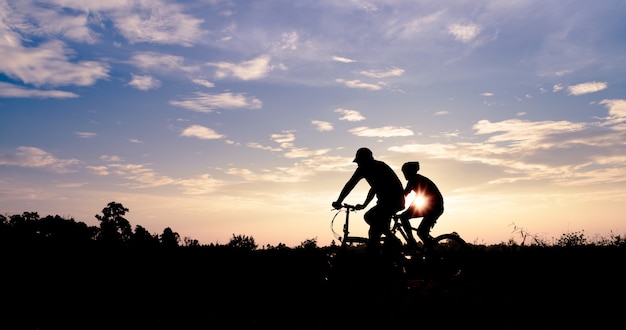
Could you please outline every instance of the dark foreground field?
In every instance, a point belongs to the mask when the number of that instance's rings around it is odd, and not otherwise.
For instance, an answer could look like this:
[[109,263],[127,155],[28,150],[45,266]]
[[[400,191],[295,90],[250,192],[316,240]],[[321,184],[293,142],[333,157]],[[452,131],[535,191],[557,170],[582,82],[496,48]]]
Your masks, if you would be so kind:
[[121,250],[116,252],[93,249],[4,249],[0,254],[2,258],[1,329],[311,329],[356,329],[427,328],[437,324],[446,330],[454,326],[483,329],[592,329],[624,328],[625,287],[623,271],[626,248],[597,246],[559,247],[480,246],[475,248],[472,266],[464,276],[451,282],[434,281],[427,283],[415,282],[416,287],[404,290],[375,290],[382,285],[366,274],[349,274],[353,279],[348,286],[333,286],[325,281],[325,249],[278,249],[247,251],[201,247],[188,247],[159,251]]

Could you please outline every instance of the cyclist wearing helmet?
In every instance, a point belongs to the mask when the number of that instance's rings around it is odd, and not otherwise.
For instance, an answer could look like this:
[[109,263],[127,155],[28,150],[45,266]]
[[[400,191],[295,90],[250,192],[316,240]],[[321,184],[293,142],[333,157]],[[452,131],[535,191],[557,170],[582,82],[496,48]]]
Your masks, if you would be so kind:
[[369,226],[367,248],[370,253],[379,253],[380,243],[381,236],[389,230],[391,217],[404,208],[404,197],[402,184],[400,180],[393,170],[386,163],[374,159],[371,149],[365,148],[361,148],[357,150],[356,156],[353,162],[357,163],[358,167],[342,189],[337,200],[331,204],[336,209],[341,209],[343,201],[361,179],[365,179],[370,185],[370,189],[363,204],[356,205],[357,209],[361,209],[366,208],[375,195],[377,198],[377,203],[364,214],[364,219]]
[[408,208],[401,214],[401,220],[404,227],[409,236],[409,244],[413,245],[417,244],[413,236],[410,224],[409,219],[414,218],[423,217],[417,229],[417,234],[427,248],[432,242],[430,231],[444,211],[444,206],[443,197],[440,191],[433,181],[426,177],[417,173],[421,167],[418,161],[404,163],[402,167],[402,171],[407,182],[404,191],[405,197],[409,195],[412,191],[415,192],[415,197]]

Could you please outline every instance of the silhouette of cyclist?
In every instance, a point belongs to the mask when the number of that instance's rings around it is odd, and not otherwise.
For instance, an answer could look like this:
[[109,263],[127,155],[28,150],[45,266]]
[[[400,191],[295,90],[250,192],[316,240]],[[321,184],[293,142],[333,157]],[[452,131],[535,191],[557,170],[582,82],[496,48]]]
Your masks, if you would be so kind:
[[361,179],[365,179],[370,186],[370,188],[363,204],[356,205],[356,209],[364,209],[373,199],[375,195],[377,198],[377,203],[364,214],[364,220],[369,225],[367,250],[371,253],[375,254],[380,252],[380,244],[381,236],[389,231],[391,217],[399,211],[404,209],[404,195],[402,183],[393,170],[386,163],[374,159],[371,149],[366,148],[361,148],[357,150],[355,159],[352,161],[358,164],[357,168],[350,179],[346,182],[337,199],[332,205],[336,209],[340,209],[344,200]]
[[416,161],[403,163],[402,172],[407,182],[404,191],[405,199],[412,191],[415,192],[415,197],[407,209],[400,216],[402,224],[409,237],[409,244],[415,246],[417,245],[412,233],[411,226],[409,220],[412,218],[423,217],[417,229],[417,234],[427,248],[433,243],[430,231],[444,211],[444,203],[442,194],[434,182],[428,178],[417,173],[420,169],[420,164]]

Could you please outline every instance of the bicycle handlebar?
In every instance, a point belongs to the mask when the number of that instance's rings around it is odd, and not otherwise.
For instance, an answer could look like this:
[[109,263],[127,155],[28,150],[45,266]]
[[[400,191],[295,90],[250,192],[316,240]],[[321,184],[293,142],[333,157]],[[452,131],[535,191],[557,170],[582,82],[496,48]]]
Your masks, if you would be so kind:
[[345,203],[342,203],[340,208],[337,208],[337,210],[339,210],[343,208],[347,209],[349,211],[354,211],[359,210],[356,205],[349,204]]

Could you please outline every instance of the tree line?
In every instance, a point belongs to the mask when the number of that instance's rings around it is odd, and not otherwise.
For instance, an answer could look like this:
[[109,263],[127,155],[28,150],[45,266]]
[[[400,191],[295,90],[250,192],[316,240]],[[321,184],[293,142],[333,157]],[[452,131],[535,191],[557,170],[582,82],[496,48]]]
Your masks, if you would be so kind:
[[[25,212],[21,214],[7,215],[0,214],[0,245],[7,246],[56,246],[79,247],[83,246],[143,248],[159,248],[170,249],[178,247],[200,247],[199,241],[190,237],[182,237],[168,226],[159,234],[150,233],[145,227],[138,225],[132,226],[129,220],[125,217],[129,210],[120,203],[113,201],[103,208],[101,214],[95,214],[96,219],[100,222],[98,226],[91,226],[71,218],[65,218],[58,215],[41,217],[37,212]],[[252,236],[233,233],[228,243],[223,245],[211,243],[204,247],[226,247],[246,251],[256,251],[259,247]],[[317,239],[306,239],[296,248],[317,248]],[[266,245],[264,249],[272,250],[289,249],[283,242],[276,246]]]
[[[181,242],[180,235],[169,227],[165,228],[161,234],[152,234],[144,226],[136,225],[133,230],[131,223],[124,217],[129,210],[120,203],[114,201],[107,204],[100,214],[94,215],[99,222],[99,226],[90,226],[85,223],[71,218],[67,219],[57,215],[49,215],[42,218],[37,212],[26,212],[14,215],[0,215],[0,241],[5,245],[26,245],[35,246],[39,245],[70,246],[78,247],[86,245],[94,245],[116,247],[139,247],[146,248],[157,247],[170,248],[179,246]],[[197,241],[186,237],[183,244],[188,245],[198,245]]]

